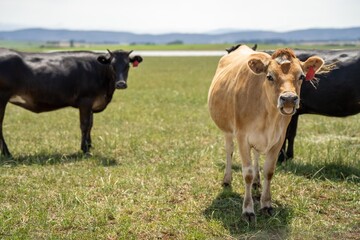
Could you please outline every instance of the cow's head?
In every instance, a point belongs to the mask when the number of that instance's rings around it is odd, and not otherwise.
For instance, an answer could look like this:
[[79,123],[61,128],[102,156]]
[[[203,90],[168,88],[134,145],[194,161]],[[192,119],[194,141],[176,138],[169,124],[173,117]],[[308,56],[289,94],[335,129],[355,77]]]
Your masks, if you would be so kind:
[[131,52],[133,51],[128,51],[130,52],[120,50],[114,51],[107,50],[109,54],[105,55],[101,55],[96,59],[102,64],[111,66],[111,68],[114,72],[115,81],[115,85],[116,89],[125,89],[127,88],[127,84],[128,72],[130,67],[130,63],[132,63],[133,67],[137,67],[139,63],[143,61],[142,57],[138,55],[137,55],[130,57]]
[[248,65],[255,74],[264,74],[266,77],[263,85],[265,89],[267,96],[271,102],[273,102],[279,110],[282,115],[293,115],[298,107],[299,109],[300,95],[300,88],[303,81],[313,77],[314,74],[323,66],[324,62],[320,57],[315,56],[308,58],[305,62],[301,62],[295,55],[291,49],[281,49],[274,52],[272,56],[265,53],[255,53],[251,55]]

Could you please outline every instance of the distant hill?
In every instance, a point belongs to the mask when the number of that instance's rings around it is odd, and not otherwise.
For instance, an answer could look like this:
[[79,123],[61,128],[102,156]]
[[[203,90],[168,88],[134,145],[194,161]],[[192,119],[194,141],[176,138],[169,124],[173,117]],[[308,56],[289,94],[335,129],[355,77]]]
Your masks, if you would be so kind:
[[134,43],[141,44],[166,44],[174,42],[180,42],[188,44],[223,43],[248,42],[267,42],[271,43],[284,42],[282,43],[290,42],[294,43],[299,42],[324,42],[347,41],[360,41],[360,26],[354,28],[332,29],[310,29],[284,32],[264,31],[240,31],[225,33],[191,34],[179,33],[157,34],[137,34],[129,32],[101,31],[81,31],[67,30],[31,29],[27,29],[11,31],[0,31],[0,40],[15,41],[39,42],[60,41],[69,41],[89,43],[121,43],[130,44]]

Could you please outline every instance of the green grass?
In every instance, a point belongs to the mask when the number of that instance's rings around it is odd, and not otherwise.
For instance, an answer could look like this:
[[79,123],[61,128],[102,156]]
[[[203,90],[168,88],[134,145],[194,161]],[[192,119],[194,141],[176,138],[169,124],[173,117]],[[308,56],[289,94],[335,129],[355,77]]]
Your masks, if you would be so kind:
[[295,148],[295,160],[278,168],[272,184],[273,200],[277,213],[272,217],[257,215],[257,226],[250,226],[240,218],[244,191],[240,163],[236,152],[232,189],[222,188],[225,154],[222,134],[211,121],[207,109],[207,92],[219,58],[215,57],[197,57],[163,58],[149,57],[137,68],[131,69],[127,90],[116,92],[112,102],[104,112],[95,115],[92,134],[94,148],[92,157],[84,157],[80,152],[80,136],[78,111],[70,108],[38,115],[9,104],[6,113],[4,124],[4,134],[14,159],[1,159],[0,172],[0,239],[358,239],[360,235],[360,136],[359,127],[360,115],[342,119],[308,115],[301,116]]
[[[30,52],[48,51],[55,50],[91,50],[122,49],[129,50],[131,49],[139,51],[142,50],[161,50],[165,51],[174,50],[215,50],[222,51],[231,46],[236,44],[235,43],[215,44],[187,44],[153,45],[140,44],[134,45],[128,45],[106,44],[79,44],[72,48],[68,47],[55,47],[47,46],[41,43],[31,42],[1,41],[0,39],[0,47],[4,47],[9,48]],[[319,50],[340,49],[360,49],[360,45],[358,44],[313,44],[266,44],[258,43],[258,50],[265,50],[281,48],[286,47],[297,49],[309,49],[307,50],[315,49]],[[253,42],[248,43],[242,43],[252,46],[256,43]]]

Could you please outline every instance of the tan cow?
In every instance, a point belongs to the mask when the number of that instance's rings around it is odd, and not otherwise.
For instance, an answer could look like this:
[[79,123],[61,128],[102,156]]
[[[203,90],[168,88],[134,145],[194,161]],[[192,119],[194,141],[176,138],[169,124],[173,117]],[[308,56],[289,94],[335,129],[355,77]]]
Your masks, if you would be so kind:
[[[306,62],[301,62],[290,49],[278,49],[271,57],[268,53],[256,52],[243,44],[236,50],[220,59],[217,70],[209,90],[208,100],[209,110],[212,118],[218,127],[225,133],[226,166],[223,184],[230,185],[232,180],[231,165],[234,147],[233,138],[237,139],[242,165],[242,172],[245,185],[245,193],[243,205],[243,216],[250,222],[255,220],[255,215],[251,191],[252,185],[260,187],[260,181],[257,155],[262,154],[266,155],[263,171],[264,179],[260,202],[262,212],[271,215],[273,211],[271,204],[270,184],[275,168],[278,155],[285,137],[287,127],[299,104],[300,87],[308,71],[313,73],[318,71],[325,62],[317,56],[310,57]],[[251,158],[251,149],[255,150],[255,159],[254,168]]]

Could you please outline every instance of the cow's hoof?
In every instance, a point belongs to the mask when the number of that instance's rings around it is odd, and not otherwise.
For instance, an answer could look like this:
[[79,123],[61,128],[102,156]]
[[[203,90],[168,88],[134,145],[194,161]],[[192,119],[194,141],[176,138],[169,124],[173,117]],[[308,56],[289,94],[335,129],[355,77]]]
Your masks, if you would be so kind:
[[92,153],[88,151],[89,152],[84,152],[84,155],[87,159],[87,157],[91,157],[94,155]]
[[275,211],[274,208],[270,207],[265,207],[261,209],[260,210],[261,214],[265,215],[266,216],[273,216]]
[[230,187],[232,182],[232,178],[230,175],[230,177],[225,175],[223,179],[223,181],[222,186],[225,187]]
[[231,187],[231,184],[232,180],[230,176],[230,178],[228,177],[224,177],[222,185],[224,187]]
[[4,164],[8,164],[12,163],[15,159],[11,156],[0,156],[0,165]]
[[256,219],[256,217],[254,213],[250,212],[244,212],[242,215],[242,217],[246,222],[251,223],[255,223]]
[[9,153],[5,153],[7,154],[1,154],[0,158],[0,162],[3,160],[13,160],[14,159],[12,155]]
[[8,149],[6,145],[4,146],[5,145],[1,145],[1,140],[0,142],[0,147],[1,155],[0,157],[3,157],[8,159],[12,159],[12,156]]

